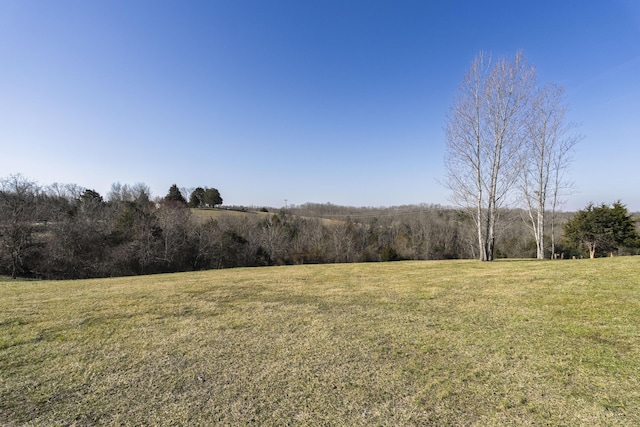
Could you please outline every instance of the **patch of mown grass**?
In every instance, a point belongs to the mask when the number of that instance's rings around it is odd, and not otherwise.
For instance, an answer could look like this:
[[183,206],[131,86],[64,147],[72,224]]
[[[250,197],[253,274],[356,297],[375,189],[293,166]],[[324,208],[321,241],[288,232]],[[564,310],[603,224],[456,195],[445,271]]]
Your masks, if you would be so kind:
[[61,282],[0,282],[0,425],[88,425],[103,424],[205,425],[640,425],[640,325],[640,258],[629,258],[544,262],[520,261],[481,263],[473,261],[413,262],[253,268],[128,278]]

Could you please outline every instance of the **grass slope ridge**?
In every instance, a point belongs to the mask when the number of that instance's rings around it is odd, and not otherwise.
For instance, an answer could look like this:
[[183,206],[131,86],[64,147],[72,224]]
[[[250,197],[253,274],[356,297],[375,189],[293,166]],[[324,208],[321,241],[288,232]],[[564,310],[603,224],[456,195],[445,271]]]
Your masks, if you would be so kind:
[[640,257],[555,262],[511,261],[484,263],[473,261],[442,261],[274,267],[65,282],[0,282],[0,424],[7,425],[199,425],[640,425]]

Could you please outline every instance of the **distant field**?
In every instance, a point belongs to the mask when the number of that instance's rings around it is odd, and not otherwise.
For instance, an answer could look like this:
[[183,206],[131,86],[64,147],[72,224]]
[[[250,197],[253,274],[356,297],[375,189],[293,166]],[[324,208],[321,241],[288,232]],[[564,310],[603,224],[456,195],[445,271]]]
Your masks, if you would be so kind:
[[640,257],[621,258],[566,261],[500,261],[486,264],[475,261],[439,261],[272,267],[97,280],[48,282],[0,280],[0,425],[362,425],[465,425],[640,426]]
[[224,216],[239,217],[267,217],[274,214],[270,213],[255,211],[247,211],[247,212],[231,210],[221,209],[191,209],[192,214],[197,218],[203,221],[210,219],[218,219]]
[[[243,217],[250,218],[261,218],[265,219],[279,213],[276,211],[272,211],[266,212],[250,210],[245,212],[241,211],[221,209],[191,209],[192,214],[201,221],[205,222],[210,219],[216,220],[226,216],[228,217],[243,218]],[[326,225],[343,223],[345,221],[333,219],[321,218],[321,222]]]

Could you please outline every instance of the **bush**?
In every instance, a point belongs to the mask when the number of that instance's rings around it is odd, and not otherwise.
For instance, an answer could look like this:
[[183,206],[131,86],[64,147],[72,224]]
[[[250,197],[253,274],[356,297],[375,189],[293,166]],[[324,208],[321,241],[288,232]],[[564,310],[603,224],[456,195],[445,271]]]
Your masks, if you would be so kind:
[[381,261],[385,262],[392,261],[397,261],[401,260],[401,258],[395,249],[390,245],[386,245],[382,248],[381,253]]

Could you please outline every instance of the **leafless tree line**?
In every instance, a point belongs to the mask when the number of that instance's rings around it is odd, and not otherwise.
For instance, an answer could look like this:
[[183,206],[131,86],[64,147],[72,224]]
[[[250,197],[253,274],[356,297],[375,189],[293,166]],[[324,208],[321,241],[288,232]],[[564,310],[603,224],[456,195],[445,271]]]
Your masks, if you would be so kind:
[[[283,210],[242,215],[222,215],[214,219],[205,219],[183,204],[151,198],[149,188],[143,184],[128,185],[114,184],[106,199],[94,191],[75,185],[54,185],[43,187],[19,175],[0,180],[0,274],[51,279],[90,278],[238,267],[312,263],[372,262],[416,259],[476,258],[478,253],[474,238],[474,224],[458,209],[429,205],[382,208],[353,208],[324,204],[308,204]],[[535,244],[523,231],[520,211],[502,212],[507,219],[499,230],[498,255],[508,257],[530,257],[535,255]]]

